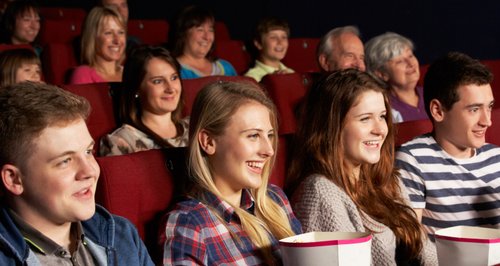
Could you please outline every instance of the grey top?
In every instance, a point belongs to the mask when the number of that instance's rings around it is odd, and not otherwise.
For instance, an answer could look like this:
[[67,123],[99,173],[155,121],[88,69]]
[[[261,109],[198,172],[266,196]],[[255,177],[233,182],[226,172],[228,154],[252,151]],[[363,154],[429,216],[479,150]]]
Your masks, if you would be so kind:
[[[368,227],[373,233],[372,238],[372,265],[396,265],[395,257],[396,243],[396,239],[394,233],[385,225],[376,221],[358,209],[355,204],[345,191],[329,180],[325,177],[320,175],[312,175],[305,179],[297,189],[292,198],[292,207],[297,217],[302,224],[304,232],[323,231],[365,232]],[[438,265],[435,245],[427,238],[421,256],[421,261],[426,265]]]

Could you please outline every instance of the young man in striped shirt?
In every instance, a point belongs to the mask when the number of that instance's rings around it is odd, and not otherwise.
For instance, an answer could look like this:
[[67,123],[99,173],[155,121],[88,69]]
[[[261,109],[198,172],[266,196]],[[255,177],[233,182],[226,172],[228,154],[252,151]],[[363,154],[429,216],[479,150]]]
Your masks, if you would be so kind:
[[428,234],[432,236],[435,231],[443,228],[460,225],[480,226],[500,228],[500,148],[494,145],[485,143],[485,132],[491,124],[491,112],[494,100],[490,83],[493,77],[490,71],[478,61],[458,52],[452,52],[439,59],[430,66],[424,81],[424,98],[427,112],[433,123],[433,132],[418,137],[406,143],[399,148],[396,155],[396,163],[400,170],[402,179],[410,198],[411,204],[424,226]]

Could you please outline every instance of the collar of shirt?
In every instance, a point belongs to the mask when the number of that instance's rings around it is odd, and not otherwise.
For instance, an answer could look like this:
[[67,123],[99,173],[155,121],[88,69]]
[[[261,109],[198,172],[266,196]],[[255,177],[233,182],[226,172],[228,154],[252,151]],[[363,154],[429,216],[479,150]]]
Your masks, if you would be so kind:
[[280,70],[288,70],[288,69],[284,64],[280,62],[279,67],[277,68],[267,65],[262,62],[258,60],[256,60],[255,65],[257,67],[264,69],[266,72],[273,73]]
[[[205,191],[204,196],[207,201],[207,204],[215,209],[222,218],[228,223],[232,220],[238,220],[238,217],[236,216],[234,208],[227,202],[223,201],[211,192]],[[249,190],[243,189],[242,191],[240,207],[245,210],[252,214],[254,213],[254,200]]]
[[[32,249],[35,249],[39,252],[45,255],[53,254],[62,255],[69,255],[67,250],[59,245],[39,231],[27,223],[16,213],[12,210],[9,210],[12,218],[14,222],[18,227],[24,237],[25,241],[30,245]],[[84,244],[84,237],[83,228],[81,222],[76,222],[71,224],[71,233],[76,233],[78,237],[77,241],[80,242],[81,240]],[[76,229],[76,232],[72,231]]]

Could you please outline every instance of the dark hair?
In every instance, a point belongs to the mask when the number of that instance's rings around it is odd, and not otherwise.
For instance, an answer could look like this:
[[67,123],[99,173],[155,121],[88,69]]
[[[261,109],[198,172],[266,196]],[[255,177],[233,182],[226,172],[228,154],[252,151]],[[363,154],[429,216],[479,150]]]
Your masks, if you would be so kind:
[[[195,5],[191,5],[184,8],[178,15],[175,21],[174,29],[172,31],[172,38],[168,38],[173,41],[172,53],[174,57],[178,57],[183,54],[184,46],[186,45],[187,33],[191,28],[199,26],[208,21],[215,23],[215,18],[211,10],[205,7]],[[213,52],[215,45],[214,43],[207,55],[208,60],[213,60]]]
[[458,87],[471,84],[480,85],[489,84],[493,79],[493,75],[489,69],[478,61],[465,54],[458,52],[450,52],[438,59],[430,65],[424,79],[424,102],[426,107],[426,111],[429,117],[432,118],[429,108],[431,100],[436,99],[442,104],[445,109],[450,110],[455,102],[459,102]]
[[[147,73],[147,66],[152,58],[157,58],[162,60],[174,68],[178,74],[180,71],[180,66],[173,56],[165,48],[153,46],[140,46],[133,49],[126,60],[123,71],[122,89],[118,109],[118,121],[129,124],[144,132],[154,140],[159,145],[163,147],[171,147],[171,145],[160,136],[143,124],[141,119],[142,113],[142,108],[139,100],[136,96]],[[184,129],[180,122],[182,118],[182,112],[184,104],[183,93],[182,89],[177,107],[172,113],[172,122],[176,125],[177,131],[182,133]]]
[[39,6],[35,1],[31,0],[17,0],[10,2],[6,9],[1,17],[0,43],[4,43],[11,44],[11,38],[15,30],[16,25],[16,21],[19,16],[28,12],[34,11],[35,13],[39,14]]
[[286,32],[289,37],[290,33],[290,29],[287,21],[283,19],[272,17],[265,17],[267,18],[262,18],[258,23],[255,30],[254,36],[254,40],[260,42],[258,43],[262,43],[262,39],[263,35],[273,30],[282,30]]
[[[371,74],[354,69],[347,69],[333,72],[323,76],[308,92],[302,114],[298,125],[293,154],[288,174],[287,187],[287,194],[291,194],[304,178],[314,174],[322,175],[346,192],[360,210],[391,229],[395,234],[398,244],[402,244],[408,248],[410,257],[417,257],[422,247],[422,230],[414,212],[404,201],[399,184],[399,173],[394,166],[394,127],[392,121],[391,108],[385,89]],[[345,166],[346,158],[342,140],[342,133],[344,129],[346,115],[362,94],[367,91],[373,91],[383,94],[386,113],[385,119],[388,130],[386,138],[381,148],[379,161],[374,164],[362,164],[360,168],[359,181],[351,182],[351,174]]]
[[24,165],[30,154],[33,147],[32,143],[34,138],[38,137],[45,128],[56,125],[63,125],[79,119],[87,119],[90,110],[90,106],[87,100],[55,86],[42,83],[22,82],[5,87],[0,90],[0,165],[13,164],[19,167],[23,170]]

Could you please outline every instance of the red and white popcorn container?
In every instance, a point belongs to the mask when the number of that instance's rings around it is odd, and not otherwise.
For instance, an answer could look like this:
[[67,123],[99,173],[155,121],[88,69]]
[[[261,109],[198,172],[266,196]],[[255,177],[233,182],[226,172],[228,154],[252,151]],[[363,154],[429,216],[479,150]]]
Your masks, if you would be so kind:
[[314,266],[336,265],[337,266],[362,266],[371,264],[371,244],[372,238],[370,233],[360,232],[310,232],[286,238],[279,240],[284,266],[297,266],[301,265]]
[[493,265],[500,265],[500,230],[496,229],[470,226],[456,226],[435,231],[435,236],[439,265],[442,266],[471,266],[482,265],[486,266]]

